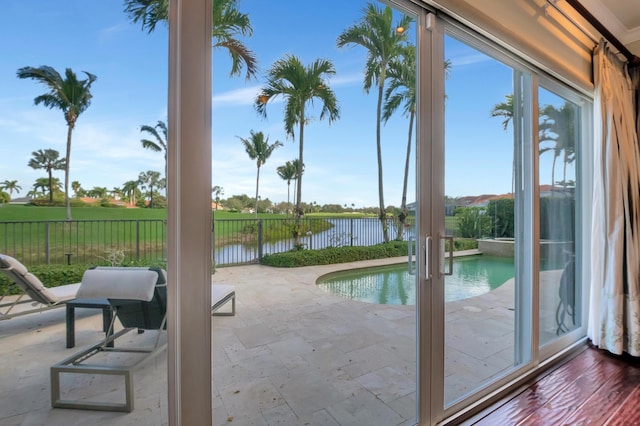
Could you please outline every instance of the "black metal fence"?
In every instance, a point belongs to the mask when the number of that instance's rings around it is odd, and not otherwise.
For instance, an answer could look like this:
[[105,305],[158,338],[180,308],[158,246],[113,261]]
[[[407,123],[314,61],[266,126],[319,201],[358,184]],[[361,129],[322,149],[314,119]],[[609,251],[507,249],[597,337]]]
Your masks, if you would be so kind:
[[47,264],[98,263],[116,261],[120,257],[129,260],[159,261],[166,258],[166,239],[167,235],[166,220],[79,220],[77,221],[20,221],[0,222],[0,252],[17,258],[26,265]]
[[[78,220],[74,221],[16,221],[0,222],[0,252],[15,257],[27,265],[44,264],[82,264],[120,262],[158,262],[166,260],[167,220]],[[332,219],[304,218],[299,221],[291,218],[279,219],[217,219],[213,221],[214,260],[217,265],[243,264],[256,262],[266,254],[284,252],[295,248],[296,244],[306,249],[318,249],[327,247],[375,245],[384,241],[381,223],[377,218],[338,218]],[[389,239],[396,239],[398,223],[391,219],[387,222]],[[413,220],[403,229],[403,239],[407,240],[415,235]]]

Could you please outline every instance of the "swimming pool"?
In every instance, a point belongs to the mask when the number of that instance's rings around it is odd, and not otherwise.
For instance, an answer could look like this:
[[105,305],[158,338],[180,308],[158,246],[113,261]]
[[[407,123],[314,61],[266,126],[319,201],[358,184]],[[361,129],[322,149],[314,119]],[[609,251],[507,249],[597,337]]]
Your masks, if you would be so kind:
[[[317,283],[318,287],[326,291],[348,299],[377,304],[410,305],[415,305],[415,276],[409,275],[406,264],[392,265],[338,272],[326,275],[320,278]],[[453,263],[453,275],[445,277],[445,302],[465,299],[486,293],[500,286],[514,276],[514,268],[513,259],[509,258],[481,255],[454,258]]]

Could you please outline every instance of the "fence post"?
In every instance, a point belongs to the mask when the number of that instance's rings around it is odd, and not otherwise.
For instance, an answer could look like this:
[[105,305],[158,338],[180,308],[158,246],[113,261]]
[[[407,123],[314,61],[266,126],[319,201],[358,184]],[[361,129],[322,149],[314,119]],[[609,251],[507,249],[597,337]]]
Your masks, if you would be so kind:
[[258,226],[258,259],[260,262],[263,256],[263,248],[262,244],[263,238],[263,226],[262,219],[260,219],[257,224]]
[[140,225],[139,220],[136,220],[136,260],[140,261]]
[[211,253],[212,258],[212,262],[215,271],[215,250],[216,246],[215,241],[215,221],[214,217],[212,217],[211,226],[211,242],[212,240],[211,248],[212,252]]
[[350,246],[353,246],[354,237],[353,228],[353,218],[351,218],[349,219],[350,223],[350,233],[349,231],[350,239]]
[[46,264],[50,264],[50,240],[49,225],[49,221],[45,222],[45,256]]

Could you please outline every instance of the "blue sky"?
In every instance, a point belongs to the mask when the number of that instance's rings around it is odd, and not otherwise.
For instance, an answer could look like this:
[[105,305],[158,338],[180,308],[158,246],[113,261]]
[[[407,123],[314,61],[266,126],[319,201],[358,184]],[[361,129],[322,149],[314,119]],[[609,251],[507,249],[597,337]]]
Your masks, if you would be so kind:
[[[67,66],[80,74],[85,70],[97,75],[91,107],[79,118],[73,137],[70,178],[79,181],[86,190],[96,186],[112,188],[134,179],[144,170],[163,171],[163,155],[141,148],[139,126],[166,120],[167,70],[167,29],[160,25],[151,35],[127,20],[121,1],[59,0],[3,0],[3,12],[0,16],[0,139],[2,146],[0,181],[17,179],[24,196],[37,178],[46,175],[27,166],[33,150],[52,148],[64,155],[67,128],[61,112],[33,105],[33,99],[45,90],[34,81],[15,78],[18,67],[50,65],[62,73]],[[285,54],[296,54],[305,65],[318,58],[331,59],[337,72],[330,81],[341,108],[341,119],[330,125],[316,114],[305,130],[305,173],[303,179],[303,201],[368,206],[377,206],[377,184],[375,142],[375,93],[365,94],[362,88],[362,71],[366,53],[359,47],[338,49],[335,42],[340,33],[359,19],[365,2],[333,0],[323,3],[321,7],[294,8],[292,0],[239,0],[239,9],[249,14],[254,31],[253,37],[242,40],[256,53],[261,71],[257,81],[228,76],[230,62],[225,50],[214,50],[213,81],[213,184],[224,187],[223,198],[242,193],[252,196],[255,192],[256,165],[245,153],[238,136],[247,138],[251,130],[264,132],[271,142],[280,141],[285,145],[276,151],[261,169],[260,196],[278,202],[287,200],[287,183],[278,177],[275,168],[298,156],[298,143],[285,136],[282,121],[283,102],[268,104],[266,121],[255,112],[252,102],[264,82],[263,77],[270,65]],[[511,186],[511,145],[509,133],[502,131],[501,120],[488,118],[491,107],[511,91],[511,70],[456,42],[447,44],[446,54],[453,64],[447,87],[447,141],[452,144],[447,152],[447,195],[455,196],[510,192]],[[382,130],[385,205],[400,205],[408,120],[397,113]],[[414,200],[415,182],[410,178],[409,201]],[[490,172],[474,171],[480,165]],[[54,175],[63,180],[62,170]]]

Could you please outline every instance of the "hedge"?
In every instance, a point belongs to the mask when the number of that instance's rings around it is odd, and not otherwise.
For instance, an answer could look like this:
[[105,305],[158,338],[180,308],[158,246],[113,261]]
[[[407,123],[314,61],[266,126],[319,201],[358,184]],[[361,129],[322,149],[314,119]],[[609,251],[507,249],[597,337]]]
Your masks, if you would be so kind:
[[[47,287],[56,287],[62,285],[81,282],[84,272],[88,269],[97,265],[93,264],[89,265],[85,264],[59,265],[35,265],[28,268],[28,271],[40,279],[43,284]],[[5,274],[0,274],[0,294],[4,294],[11,282]],[[18,286],[12,286],[9,294],[21,294],[22,292]],[[158,266],[162,268],[167,268],[164,264],[145,265],[139,264],[124,265],[125,266]]]
[[294,267],[320,265],[343,263],[356,261],[406,256],[408,255],[408,243],[405,241],[393,241],[388,243],[384,243],[372,246],[354,246],[332,247],[316,250],[297,250],[281,253],[264,255],[260,263],[263,265],[277,267]]

